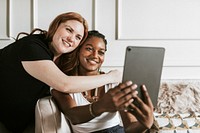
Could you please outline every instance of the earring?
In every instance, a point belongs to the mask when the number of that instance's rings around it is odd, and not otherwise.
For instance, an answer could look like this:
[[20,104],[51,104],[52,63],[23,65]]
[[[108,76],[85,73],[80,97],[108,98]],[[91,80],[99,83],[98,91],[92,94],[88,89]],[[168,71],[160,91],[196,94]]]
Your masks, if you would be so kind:
[[101,74],[101,70],[102,69],[98,68],[98,73]]

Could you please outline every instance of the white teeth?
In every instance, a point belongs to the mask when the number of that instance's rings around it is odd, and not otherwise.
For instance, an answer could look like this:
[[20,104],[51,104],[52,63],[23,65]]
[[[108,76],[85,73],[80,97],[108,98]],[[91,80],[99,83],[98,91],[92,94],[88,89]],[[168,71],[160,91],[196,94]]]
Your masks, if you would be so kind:
[[96,61],[92,60],[87,60],[92,64],[98,64]]
[[63,39],[64,44],[70,47],[71,47],[71,45],[65,41]]

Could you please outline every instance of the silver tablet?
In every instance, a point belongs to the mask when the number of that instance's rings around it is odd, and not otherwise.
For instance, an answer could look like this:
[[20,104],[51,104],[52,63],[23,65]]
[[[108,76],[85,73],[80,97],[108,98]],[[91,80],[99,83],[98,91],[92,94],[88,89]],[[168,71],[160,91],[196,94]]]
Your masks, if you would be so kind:
[[141,85],[143,85],[144,84],[147,88],[149,94],[153,103],[154,107],[158,106],[157,105],[158,94],[160,86],[160,82],[163,65],[163,64],[165,49],[161,47],[142,47],[132,46],[128,46],[126,49],[125,59],[123,73],[123,81],[127,81],[130,80],[134,83],[138,85],[138,89],[137,87],[138,92],[138,96],[142,98],[142,96],[140,90]]

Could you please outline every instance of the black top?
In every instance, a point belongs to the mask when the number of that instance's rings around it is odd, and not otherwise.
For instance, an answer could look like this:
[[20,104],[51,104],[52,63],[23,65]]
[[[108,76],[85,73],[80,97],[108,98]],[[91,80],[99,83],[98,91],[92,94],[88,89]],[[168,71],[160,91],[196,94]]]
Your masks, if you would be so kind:
[[23,38],[11,44],[0,50],[0,77],[1,75],[0,84],[0,121],[5,124],[6,127],[13,131],[17,132],[21,132],[26,127],[28,123],[34,119],[35,106],[38,99],[48,95],[50,95],[49,90],[49,86],[33,77],[26,72],[23,67],[21,61],[49,60],[53,60],[53,55],[50,51],[48,46],[48,42],[45,40],[45,36],[41,34],[35,35],[30,35]]

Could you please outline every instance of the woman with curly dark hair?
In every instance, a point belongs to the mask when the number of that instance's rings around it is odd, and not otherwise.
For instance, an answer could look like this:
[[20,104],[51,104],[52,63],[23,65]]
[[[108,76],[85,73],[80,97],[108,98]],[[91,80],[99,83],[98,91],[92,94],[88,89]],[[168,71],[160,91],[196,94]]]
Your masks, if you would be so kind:
[[68,76],[60,70],[62,70],[59,66],[64,65],[66,70],[71,70],[76,64],[76,50],[78,46],[80,46],[87,36],[88,30],[88,26],[86,21],[80,14],[73,12],[65,13],[59,15],[54,19],[49,27],[48,31],[36,30],[41,32],[38,34],[34,34],[34,31],[26,36],[19,39],[18,36],[16,41],[0,50],[0,74],[1,78],[0,83],[0,107],[1,105],[0,114],[0,121],[11,131],[17,133],[21,133],[32,120],[34,120],[34,114],[36,102],[40,98],[50,95],[49,91],[51,86],[52,87],[57,90],[66,93],[81,92],[109,83],[121,81],[121,76],[120,72],[115,70],[103,75],[89,76]]

